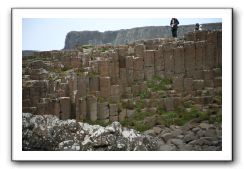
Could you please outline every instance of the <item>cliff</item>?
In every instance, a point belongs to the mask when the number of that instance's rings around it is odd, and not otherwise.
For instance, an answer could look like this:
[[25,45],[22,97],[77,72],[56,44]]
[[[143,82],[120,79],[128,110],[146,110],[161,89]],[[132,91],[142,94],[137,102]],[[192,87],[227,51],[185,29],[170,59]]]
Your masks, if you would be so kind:
[[[147,27],[140,27],[136,28],[128,29],[113,31],[107,31],[103,32],[95,31],[73,31],[69,32],[66,36],[64,49],[72,49],[79,45],[85,45],[89,44],[93,45],[97,45],[109,43],[116,45],[130,43],[132,43],[138,40],[146,40],[156,38],[162,38],[171,37],[171,31],[169,26],[149,26]],[[185,33],[192,32],[194,29],[194,25],[184,25],[179,27],[178,32],[178,37],[183,37]],[[208,24],[203,24],[202,27],[203,30],[222,30],[222,23],[212,23]]]

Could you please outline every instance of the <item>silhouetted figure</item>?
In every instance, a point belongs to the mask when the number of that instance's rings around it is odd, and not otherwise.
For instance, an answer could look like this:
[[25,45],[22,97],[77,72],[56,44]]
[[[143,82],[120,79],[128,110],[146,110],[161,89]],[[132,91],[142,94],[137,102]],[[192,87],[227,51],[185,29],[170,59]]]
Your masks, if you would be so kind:
[[177,36],[177,31],[179,23],[179,22],[176,18],[172,18],[170,24],[172,33],[172,37],[176,38]]
[[199,23],[196,23],[195,26],[194,31],[199,31],[200,26]]

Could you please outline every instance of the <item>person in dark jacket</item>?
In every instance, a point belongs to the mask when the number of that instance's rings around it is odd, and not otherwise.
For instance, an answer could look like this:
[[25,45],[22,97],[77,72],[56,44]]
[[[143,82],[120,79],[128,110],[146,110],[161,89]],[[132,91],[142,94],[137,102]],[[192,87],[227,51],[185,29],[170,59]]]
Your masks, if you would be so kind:
[[179,23],[178,19],[174,18],[172,18],[170,24],[172,33],[172,37],[176,38],[177,36],[177,31]]
[[199,31],[200,26],[199,23],[196,23],[195,26],[194,31]]

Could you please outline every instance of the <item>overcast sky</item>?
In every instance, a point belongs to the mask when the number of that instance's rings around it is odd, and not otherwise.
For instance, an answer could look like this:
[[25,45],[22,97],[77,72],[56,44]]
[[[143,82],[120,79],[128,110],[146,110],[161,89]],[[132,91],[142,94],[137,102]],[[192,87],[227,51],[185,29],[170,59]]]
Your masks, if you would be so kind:
[[[67,33],[71,31],[82,31],[86,30],[93,31],[98,31],[102,32],[107,31],[123,29],[128,29],[136,27],[151,26],[165,26],[169,24],[171,18],[153,19],[52,19],[50,18],[46,19],[39,18],[41,19],[33,18],[35,19],[28,18],[23,20],[22,25],[22,50],[61,50],[64,46],[65,38]],[[198,23],[202,24],[203,23],[209,23],[222,22],[222,18],[178,18],[180,25],[185,25]]]

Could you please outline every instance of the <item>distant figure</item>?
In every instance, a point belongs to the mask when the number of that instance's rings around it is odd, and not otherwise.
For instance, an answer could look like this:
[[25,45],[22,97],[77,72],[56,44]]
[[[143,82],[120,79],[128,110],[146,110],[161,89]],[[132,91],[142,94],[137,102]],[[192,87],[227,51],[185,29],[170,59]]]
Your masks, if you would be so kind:
[[176,18],[172,18],[170,24],[172,33],[172,37],[176,38],[177,36],[177,31],[179,23],[179,22]]
[[199,31],[200,26],[199,23],[196,23],[195,26],[194,31]]

